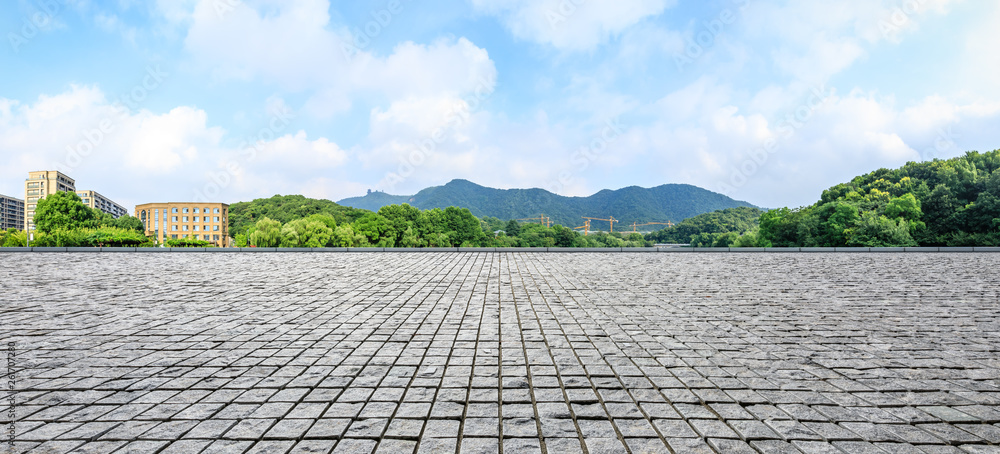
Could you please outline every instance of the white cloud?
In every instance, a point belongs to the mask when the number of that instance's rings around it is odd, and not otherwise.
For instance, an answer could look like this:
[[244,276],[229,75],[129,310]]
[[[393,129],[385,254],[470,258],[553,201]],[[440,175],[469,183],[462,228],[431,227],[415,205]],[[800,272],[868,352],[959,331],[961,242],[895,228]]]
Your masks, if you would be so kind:
[[906,1],[884,0],[845,0],[834,2],[807,2],[784,0],[772,2],[755,2],[745,10],[746,45],[760,49],[771,49],[769,56],[783,73],[795,79],[812,83],[822,83],[866,56],[868,47],[881,42],[896,43],[919,29],[919,24],[930,16],[948,14],[951,5],[962,0],[914,0]]
[[522,39],[550,45],[561,50],[578,51],[591,50],[646,18],[658,15],[675,4],[673,0],[471,0],[472,5],[479,11],[499,17],[515,37]]
[[257,80],[277,85],[285,91],[311,93],[313,97],[306,104],[307,111],[323,117],[349,109],[356,97],[366,96],[394,100],[417,96],[456,95],[471,93],[485,84],[491,91],[496,82],[496,69],[487,52],[464,38],[439,40],[427,45],[405,42],[396,46],[390,55],[381,57],[367,50],[359,38],[371,39],[371,36],[352,36],[348,30],[334,28],[330,22],[328,0],[307,0],[296,2],[251,1],[221,13],[216,9],[217,0],[203,0],[191,11],[191,25],[184,45],[198,63],[211,70],[218,80]]
[[[208,124],[206,112],[192,107],[180,106],[160,115],[146,110],[130,112],[112,105],[96,87],[74,86],[67,92],[51,96],[40,96],[34,103],[24,104],[8,99],[0,99],[0,147],[11,164],[0,167],[1,181],[22,181],[28,170],[61,170],[77,180],[78,188],[96,190],[120,203],[131,205],[169,199],[174,201],[193,200],[199,197],[229,202],[270,195],[278,188],[285,188],[290,193],[308,193],[330,198],[351,196],[358,185],[348,182],[344,168],[351,159],[350,154],[326,138],[309,139],[305,132],[284,135],[258,144],[255,149],[228,144],[226,130]],[[0,191],[15,196],[23,195],[20,186],[0,186]],[[318,188],[340,188],[346,192],[324,193]],[[340,179],[340,184],[321,183],[325,179]]]

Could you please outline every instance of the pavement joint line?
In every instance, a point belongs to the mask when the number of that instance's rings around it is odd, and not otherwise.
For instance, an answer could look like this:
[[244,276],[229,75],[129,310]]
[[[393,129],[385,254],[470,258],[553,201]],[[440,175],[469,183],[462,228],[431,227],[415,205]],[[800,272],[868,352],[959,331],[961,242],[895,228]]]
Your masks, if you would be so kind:
[[[17,342],[17,452],[109,452],[117,449],[163,453],[293,449],[422,452],[443,448],[448,452],[671,452],[925,450],[994,451],[1000,444],[1000,289],[994,283],[1000,257],[992,254],[629,254],[621,255],[477,251],[459,254],[346,254],[330,257],[302,254],[37,255],[30,262],[0,259],[0,275],[24,277],[1,284],[0,343]],[[322,416],[348,418],[339,436],[321,442],[305,436]],[[328,413],[345,401],[348,415]]]
[[[608,409],[606,400],[601,394],[598,387],[594,383],[591,373],[584,368],[587,379],[591,386],[591,388],[597,398],[598,402],[609,417],[610,422],[619,440],[628,454],[631,454],[632,451],[626,442],[624,435]],[[552,288],[551,284],[545,279],[546,274],[539,272],[536,265],[535,269],[550,288]],[[606,360],[602,354],[601,356],[601,361],[610,368],[610,364]],[[583,363],[577,354],[577,359],[581,364],[581,368]],[[519,269],[518,273],[521,278],[523,284],[523,274],[522,276]],[[532,288],[539,288],[536,281],[536,285]],[[534,276],[531,277],[534,281]]]

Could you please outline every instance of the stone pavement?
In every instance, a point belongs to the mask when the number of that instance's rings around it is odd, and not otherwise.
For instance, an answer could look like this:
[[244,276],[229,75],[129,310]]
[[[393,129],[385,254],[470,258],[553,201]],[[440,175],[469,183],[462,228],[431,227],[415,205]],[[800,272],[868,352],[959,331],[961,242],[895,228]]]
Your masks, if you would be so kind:
[[8,452],[68,453],[565,453],[786,453],[998,453],[1000,443],[1000,254],[668,254],[376,253],[332,254],[0,254],[0,343],[14,342],[16,441]]

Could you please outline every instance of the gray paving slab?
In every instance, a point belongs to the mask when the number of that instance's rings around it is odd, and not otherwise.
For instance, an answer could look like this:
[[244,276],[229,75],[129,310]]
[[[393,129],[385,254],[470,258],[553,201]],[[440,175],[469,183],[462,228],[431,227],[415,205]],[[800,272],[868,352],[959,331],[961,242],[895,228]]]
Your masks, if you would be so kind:
[[413,254],[311,253],[290,251],[278,254],[44,254],[23,260],[0,260],[0,274],[16,278],[0,282],[0,343],[13,347],[15,442],[12,452],[253,452],[643,453],[746,452],[998,452],[1000,437],[1000,255],[988,253],[938,254],[855,253],[767,254],[532,253],[521,250],[449,252]]

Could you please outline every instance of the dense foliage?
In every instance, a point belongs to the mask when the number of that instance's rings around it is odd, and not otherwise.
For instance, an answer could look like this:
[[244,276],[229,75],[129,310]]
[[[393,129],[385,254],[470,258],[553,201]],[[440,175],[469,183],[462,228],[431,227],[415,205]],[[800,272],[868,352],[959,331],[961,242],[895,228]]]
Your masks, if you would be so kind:
[[646,245],[641,235],[633,233],[629,236],[601,234],[585,236],[568,228],[557,225],[549,227],[538,224],[520,224],[515,221],[505,222],[495,218],[477,219],[468,209],[452,207],[422,211],[408,204],[383,206],[377,213],[368,212],[352,222],[339,223],[331,215],[317,214],[284,223],[268,218],[260,219],[250,230],[249,236],[237,235],[237,246],[297,248],[332,247],[633,247]]
[[262,219],[269,218],[277,221],[282,224],[320,214],[330,216],[338,223],[350,223],[364,215],[367,211],[339,205],[329,200],[312,199],[299,195],[281,196],[277,195],[270,198],[232,204],[229,208],[229,230],[237,234],[242,233]]
[[184,239],[169,239],[165,241],[165,246],[173,248],[198,248],[215,247],[215,244],[210,242],[191,238]]
[[[653,188],[630,187],[614,191],[605,190],[588,197],[565,197],[540,189],[517,189],[503,190],[484,187],[465,180],[455,180],[443,186],[427,188],[412,196],[392,196],[376,191],[366,196],[341,200],[338,204],[376,211],[383,206],[405,202],[417,208],[425,210],[455,206],[467,208],[476,216],[483,218],[514,219],[537,217],[542,213],[555,223],[573,227],[583,224],[582,216],[603,218],[612,215],[620,221],[614,228],[623,231],[633,223],[676,221],[716,210],[751,205],[691,185],[665,185]],[[593,227],[608,230],[607,224],[595,222]]]
[[918,163],[911,162],[896,170],[883,169],[854,178],[851,182],[837,185],[823,192],[821,200],[814,205],[797,209],[784,208],[766,213],[761,217],[760,236],[775,246],[1000,246],[1000,150],[985,153],[971,152],[959,158]]
[[[33,220],[36,228],[30,245],[40,247],[131,247],[152,245],[152,241],[144,235],[142,223],[136,217],[126,216],[116,219],[101,211],[87,207],[75,192],[59,192],[39,200]],[[0,247],[15,247],[27,245],[27,236],[24,232],[11,230],[0,235]]]
[[680,244],[689,244],[709,247],[714,246],[727,247],[733,244],[737,238],[746,233],[754,231],[759,224],[759,219],[763,211],[753,207],[737,207],[703,214],[687,219],[673,226],[649,234],[644,238],[655,243]]

